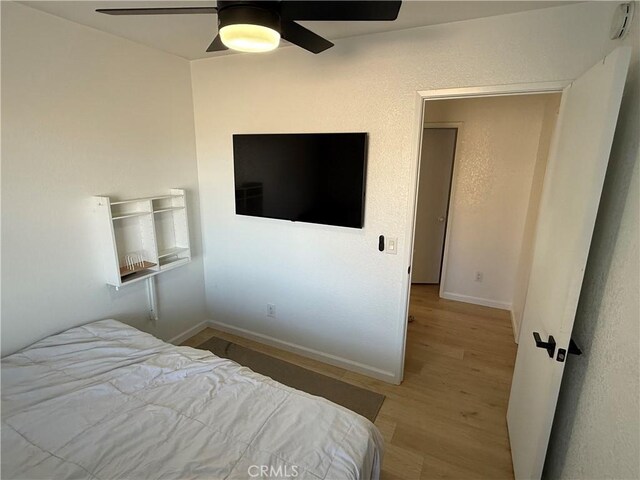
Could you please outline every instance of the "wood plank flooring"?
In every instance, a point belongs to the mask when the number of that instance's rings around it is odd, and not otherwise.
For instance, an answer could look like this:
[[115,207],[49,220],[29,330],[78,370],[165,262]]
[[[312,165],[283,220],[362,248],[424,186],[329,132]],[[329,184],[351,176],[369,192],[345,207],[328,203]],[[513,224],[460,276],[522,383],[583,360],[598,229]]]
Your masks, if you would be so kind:
[[396,386],[253,341],[208,328],[187,340],[183,345],[197,346],[214,335],[315,371],[387,395],[375,423],[386,440],[382,479],[414,480],[443,478],[458,479],[513,479],[513,474],[506,423],[507,405],[516,351],[509,315],[506,311],[440,299],[437,285],[413,285],[409,312],[415,319],[408,327],[405,374],[402,385]]

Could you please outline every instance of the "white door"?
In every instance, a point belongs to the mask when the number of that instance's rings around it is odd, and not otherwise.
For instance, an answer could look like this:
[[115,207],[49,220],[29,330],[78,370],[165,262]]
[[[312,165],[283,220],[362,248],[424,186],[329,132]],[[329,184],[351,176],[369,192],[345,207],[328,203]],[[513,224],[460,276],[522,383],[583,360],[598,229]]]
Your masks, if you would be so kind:
[[413,260],[412,267],[412,283],[428,283],[437,284],[440,280],[440,272],[443,252],[451,179],[457,132],[457,128],[425,128],[423,132],[422,149],[416,218]]
[[[564,359],[569,343],[612,142],[630,57],[630,48],[620,47],[568,86],[563,93],[556,130],[552,142],[541,200],[534,249],[534,253],[509,403],[507,418],[514,470],[516,479],[536,479],[541,477],[564,367]],[[536,347],[534,332],[538,333],[544,343],[551,335],[557,344],[551,355],[543,348]]]

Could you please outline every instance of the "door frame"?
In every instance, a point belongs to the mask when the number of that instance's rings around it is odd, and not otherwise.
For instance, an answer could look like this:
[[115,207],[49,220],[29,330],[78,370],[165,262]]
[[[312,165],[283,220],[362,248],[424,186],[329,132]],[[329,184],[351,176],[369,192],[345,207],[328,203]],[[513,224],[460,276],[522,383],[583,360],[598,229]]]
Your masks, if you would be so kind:
[[[405,235],[407,242],[407,247],[403,253],[403,258],[407,267],[407,274],[404,279],[401,290],[401,298],[405,298],[404,308],[401,308],[401,318],[399,323],[400,351],[398,357],[398,384],[404,377],[404,371],[409,310],[410,305],[411,279],[410,271],[413,259],[413,255],[420,163],[422,151],[422,138],[425,122],[425,111],[428,100],[440,100],[519,95],[554,93],[562,93],[565,88],[572,83],[572,79],[553,81],[454,88],[423,90],[416,91],[414,117],[413,143],[411,156],[408,203]],[[454,169],[456,163],[454,158]],[[450,192],[450,201],[452,196]]]
[[[423,128],[423,133],[425,129],[456,129],[456,140],[454,148],[454,155],[452,161],[452,169],[451,176],[445,221],[444,245],[441,260],[439,282],[439,296],[442,297],[446,274],[446,267],[448,258],[449,242],[453,211],[452,207],[455,196],[456,185],[456,181],[459,170],[458,165],[459,143],[464,127],[464,122],[425,122]],[[418,190],[416,193],[416,215],[417,213],[417,203],[419,192],[419,182],[420,166],[418,166]],[[413,241],[412,243],[412,257],[413,255]],[[422,160],[422,151],[421,153],[420,164]]]

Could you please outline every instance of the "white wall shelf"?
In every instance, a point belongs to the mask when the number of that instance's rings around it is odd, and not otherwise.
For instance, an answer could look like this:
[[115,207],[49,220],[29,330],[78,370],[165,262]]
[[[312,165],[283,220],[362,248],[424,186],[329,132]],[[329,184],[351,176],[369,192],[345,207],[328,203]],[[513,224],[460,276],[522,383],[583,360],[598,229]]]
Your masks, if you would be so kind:
[[169,207],[167,208],[157,209],[153,211],[154,214],[166,212],[170,211],[174,211],[183,209],[186,207]]
[[180,266],[185,264],[189,262],[189,259],[185,258],[175,257],[170,257],[172,258],[161,259],[160,264],[160,271],[164,271],[172,269]]
[[146,212],[132,212],[134,213],[121,214],[117,214],[119,215],[112,216],[112,220],[118,220],[126,218],[129,218],[137,216],[147,215],[150,213]]
[[170,189],[170,195],[124,200],[112,201],[111,197],[95,196],[99,221],[100,235],[103,239],[102,252],[107,284],[119,288],[156,275],[164,271],[189,263],[191,258],[185,190],[180,189]]
[[185,252],[189,250],[189,248],[183,247],[173,247],[175,248],[170,248],[165,250],[159,251],[158,258],[161,259],[165,257],[168,257],[176,255],[182,252]]

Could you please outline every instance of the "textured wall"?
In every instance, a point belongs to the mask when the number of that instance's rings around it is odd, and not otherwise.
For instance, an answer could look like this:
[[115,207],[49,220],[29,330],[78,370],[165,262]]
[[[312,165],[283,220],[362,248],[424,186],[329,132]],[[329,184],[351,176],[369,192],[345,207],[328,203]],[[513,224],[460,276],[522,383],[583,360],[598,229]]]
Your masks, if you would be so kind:
[[[571,79],[588,69],[618,44],[609,40],[610,19],[616,4],[594,2],[491,18],[339,40],[336,47],[316,56],[297,48],[283,48],[266,55],[234,55],[191,62],[205,256],[205,274],[209,316],[244,334],[260,335],[262,339],[292,348],[299,347],[330,361],[386,378],[399,378],[405,329],[403,284],[407,279],[408,255],[406,234],[411,215],[408,203],[415,155],[416,90]],[[234,216],[232,133],[289,132],[310,132],[366,131],[370,134],[364,229],[344,229]],[[377,252],[378,235],[399,237],[398,255]],[[266,318],[266,303],[277,304],[278,318]]]
[[639,198],[640,66],[640,16],[636,16],[632,30],[625,42],[634,46],[631,68],[626,87],[603,192],[573,333],[573,337],[585,352],[581,357],[568,357],[545,466],[544,478],[598,479],[640,479],[640,319]]
[[[452,188],[447,264],[444,272],[443,293],[447,298],[492,306],[510,310],[513,302],[516,276],[534,176],[545,118],[548,102],[558,104],[560,94],[549,94],[432,101],[426,103],[425,122],[463,122],[456,146],[456,165]],[[483,282],[477,282],[474,277],[478,271],[483,273]]]
[[[82,323],[112,316],[168,340],[204,320],[205,313],[197,175],[189,63],[182,59],[10,2],[2,2],[2,355],[7,354],[45,336]],[[124,198],[164,194],[172,187],[185,187],[190,195],[191,237],[195,258],[193,263],[157,276],[160,319],[155,327],[148,321],[146,284],[141,282],[117,291],[105,283],[99,239],[93,237],[93,195],[108,195]]]

